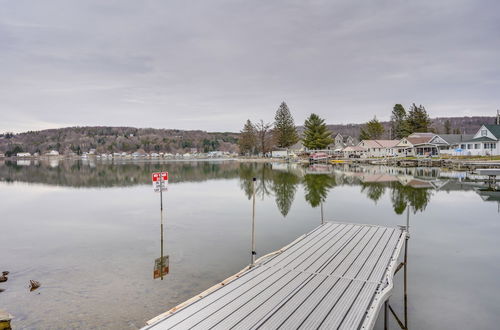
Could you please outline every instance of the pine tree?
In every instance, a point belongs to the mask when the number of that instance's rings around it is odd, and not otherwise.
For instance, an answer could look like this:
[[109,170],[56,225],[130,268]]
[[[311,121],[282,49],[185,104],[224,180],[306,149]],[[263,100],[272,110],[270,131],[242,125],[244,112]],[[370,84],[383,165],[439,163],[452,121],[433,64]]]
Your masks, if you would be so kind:
[[331,136],[331,132],[327,128],[323,118],[322,120],[318,115],[312,113],[306,120],[304,126],[305,126],[303,142],[304,146],[309,149],[324,149],[330,144],[334,142]]
[[401,139],[411,134],[407,119],[407,114],[405,108],[400,104],[395,104],[392,111],[391,118],[391,139]]
[[246,124],[244,125],[243,129],[240,133],[240,137],[238,142],[241,154],[254,154],[256,149],[257,140],[256,137],[256,133],[254,125],[252,124],[250,120],[247,120]]
[[384,128],[382,124],[378,121],[376,117],[374,117],[371,121],[367,122],[361,129],[360,136],[360,140],[367,140],[380,139],[382,135],[384,132]]
[[412,133],[415,132],[428,132],[430,128],[431,121],[423,105],[417,107],[414,102],[409,110],[408,117],[408,124],[410,129]]
[[293,118],[286,103],[282,102],[277,111],[275,117],[274,129],[273,134],[275,141],[278,147],[283,148],[287,148],[292,145],[296,143],[299,139]]

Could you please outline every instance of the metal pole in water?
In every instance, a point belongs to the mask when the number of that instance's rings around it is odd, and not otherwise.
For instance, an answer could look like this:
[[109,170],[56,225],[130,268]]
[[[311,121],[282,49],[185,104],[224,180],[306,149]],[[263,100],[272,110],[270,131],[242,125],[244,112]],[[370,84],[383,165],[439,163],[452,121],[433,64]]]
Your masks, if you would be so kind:
[[321,224],[324,224],[324,217],[323,206],[323,202],[320,203],[321,211]]
[[162,281],[163,279],[163,270],[164,266],[163,261],[163,215],[163,203],[162,192],[163,184],[162,173],[164,173],[160,171],[160,217],[161,221],[160,225],[161,237],[161,246],[160,265],[160,277]]
[[407,210],[406,225],[406,230],[409,235],[409,220],[410,214],[409,216],[410,205],[408,205]]
[[255,185],[256,179],[254,176],[252,184],[253,188],[253,193],[252,220],[252,239],[251,258],[251,267],[253,267],[255,262],[255,257],[256,253],[255,248],[255,198],[256,194]]

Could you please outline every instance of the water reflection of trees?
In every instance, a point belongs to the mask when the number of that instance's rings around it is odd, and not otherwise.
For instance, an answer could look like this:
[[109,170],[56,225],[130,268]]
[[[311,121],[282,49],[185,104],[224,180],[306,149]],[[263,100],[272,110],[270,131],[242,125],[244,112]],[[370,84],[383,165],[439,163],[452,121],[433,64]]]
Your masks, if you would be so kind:
[[305,192],[305,199],[312,207],[316,207],[326,200],[329,190],[335,186],[336,182],[335,177],[327,174],[305,174],[303,181]]
[[266,163],[262,164],[254,163],[240,163],[240,186],[249,200],[252,196],[253,190],[252,178],[256,177],[256,196],[263,199],[267,196],[274,195],[277,206],[283,216],[287,215],[293,203],[296,191],[300,180],[299,176],[289,171],[278,170],[273,170],[271,164]]
[[237,178],[239,174],[239,163],[230,161],[208,162],[125,162],[121,163],[101,162],[84,162],[80,160],[73,161],[63,161],[52,167],[49,162],[38,162],[28,166],[21,166],[14,162],[7,162],[0,166],[0,181],[11,182],[24,182],[73,187],[103,187],[130,186],[150,183],[152,172],[163,170],[169,171],[173,174],[170,179],[171,183],[202,181],[214,179],[224,179]]
[[[149,184],[151,172],[166,170],[172,173],[171,183],[202,181],[216,179],[239,179],[239,184],[247,198],[251,199],[253,191],[252,179],[256,177],[256,195],[260,200],[272,195],[281,214],[286,217],[289,213],[300,184],[304,187],[305,199],[313,208],[325,201],[330,190],[336,186],[360,186],[363,194],[376,203],[388,192],[395,213],[401,214],[410,206],[414,212],[424,211],[434,191],[421,184],[422,180],[411,180],[413,173],[390,173],[391,177],[383,177],[387,182],[366,182],[381,179],[375,172],[363,172],[363,167],[345,168],[341,171],[331,171],[327,168],[327,173],[311,173],[305,168],[290,164],[249,163],[232,161],[202,162],[125,162],[121,163],[101,162],[64,161],[55,166],[49,162],[39,162],[30,166],[24,166],[11,162],[0,165],[0,181],[9,182],[15,181],[75,187],[107,187]],[[399,176],[409,179],[397,181]],[[455,189],[465,189],[460,186]]]
[[369,198],[375,202],[379,202],[378,201],[384,194],[386,189],[382,184],[372,183],[362,183],[361,186],[362,186],[361,191],[366,193],[368,197]]
[[398,182],[391,184],[391,200],[394,210],[396,214],[402,214],[409,205],[412,208],[414,213],[418,211],[423,212],[428,204],[432,195],[432,190],[425,188],[414,188],[409,186],[405,186]]

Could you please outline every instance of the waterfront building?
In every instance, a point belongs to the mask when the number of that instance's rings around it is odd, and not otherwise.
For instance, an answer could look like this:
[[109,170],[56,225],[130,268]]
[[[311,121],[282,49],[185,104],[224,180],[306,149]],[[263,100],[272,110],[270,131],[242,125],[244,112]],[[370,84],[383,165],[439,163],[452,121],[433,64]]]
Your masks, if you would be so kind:
[[500,155],[500,124],[494,125],[482,125],[473,137],[473,138],[466,141],[460,142],[460,150],[463,155],[470,155],[491,156]]
[[430,143],[436,145],[439,151],[439,154],[452,155],[460,155],[462,151],[457,151],[465,141],[471,140],[475,136],[472,134],[440,134],[435,136],[431,139]]
[[435,133],[427,132],[423,132],[421,133],[414,133],[405,138],[401,139],[395,147],[398,157],[417,156],[435,156],[439,155],[439,150],[437,146],[431,142],[436,135]]
[[364,157],[393,157],[397,155],[396,147],[400,141],[398,140],[363,140],[358,143],[357,147],[360,147],[365,149]]

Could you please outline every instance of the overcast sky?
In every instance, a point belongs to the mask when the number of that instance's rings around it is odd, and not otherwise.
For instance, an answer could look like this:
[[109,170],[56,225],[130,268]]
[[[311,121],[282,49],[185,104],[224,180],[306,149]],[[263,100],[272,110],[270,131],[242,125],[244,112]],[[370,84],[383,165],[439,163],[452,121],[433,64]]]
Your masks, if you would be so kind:
[[0,0],[0,131],[20,131],[69,126],[100,125],[190,129],[214,131],[239,131],[246,119],[272,121],[282,99],[288,103],[297,124],[302,124],[309,113],[315,112],[331,123],[365,122],[375,116],[386,121],[395,102],[408,106],[413,102],[424,105],[431,116],[493,115],[500,106],[500,1],[456,0],[299,1],[247,0],[243,1],[89,0]]

